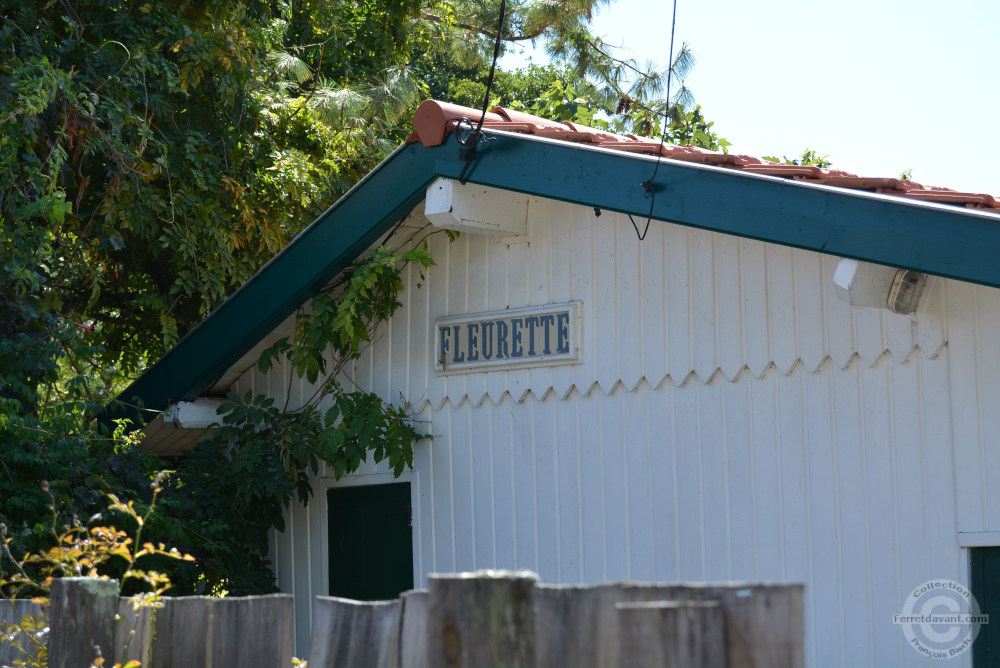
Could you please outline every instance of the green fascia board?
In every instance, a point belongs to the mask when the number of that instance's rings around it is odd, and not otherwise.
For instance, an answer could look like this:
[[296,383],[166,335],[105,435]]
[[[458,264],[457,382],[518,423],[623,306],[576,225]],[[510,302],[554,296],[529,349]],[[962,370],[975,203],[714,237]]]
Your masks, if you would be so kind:
[[[1000,288],[1000,214],[949,205],[909,200],[903,198],[663,159],[657,169],[652,218],[694,227],[991,286]],[[651,202],[640,183],[652,177],[656,158],[504,133],[478,149],[476,165],[468,173],[469,182],[630,214],[641,224],[649,214]],[[463,163],[457,160],[446,165],[439,161],[439,175],[456,179]]]
[[[1000,287],[1000,216],[946,205],[924,203],[712,167],[662,160],[656,169],[656,158],[489,130],[466,176],[469,182],[641,217],[649,215],[651,201],[640,184],[657,171],[652,215],[654,219],[971,282]],[[438,177],[458,179],[464,165],[458,145],[449,138],[439,147],[405,144],[355,186],[119,396],[125,403],[139,399],[146,408],[161,410],[173,402],[192,399],[205,390],[250,349],[343,270],[424,198],[426,187]]]

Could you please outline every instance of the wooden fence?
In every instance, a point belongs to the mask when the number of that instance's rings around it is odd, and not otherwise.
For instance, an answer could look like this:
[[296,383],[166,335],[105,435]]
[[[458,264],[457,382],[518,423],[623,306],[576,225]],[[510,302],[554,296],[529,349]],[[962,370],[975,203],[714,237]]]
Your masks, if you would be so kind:
[[[20,646],[31,651],[35,646],[20,630],[20,621],[29,615],[37,618],[44,614],[43,605],[27,600],[15,600],[13,601],[0,601],[0,630],[6,631],[7,627],[16,627],[20,636],[17,641]],[[11,645],[0,642],[0,667],[12,666],[15,659],[24,659],[25,655],[14,649]],[[34,656],[38,653],[29,651],[28,656]]]
[[[636,667],[801,668],[804,663],[803,586],[797,585],[728,584],[718,585],[644,585],[625,583],[573,586],[538,585],[534,575],[526,572],[485,571],[454,575],[429,575],[429,590],[410,591],[394,601],[361,602],[331,597],[315,598],[308,668],[374,667],[395,668],[627,668]],[[118,598],[114,582],[82,578],[69,578],[53,582],[49,649],[51,668],[87,667],[98,646],[109,664],[135,658],[154,668],[291,667],[293,650],[293,600],[287,595],[234,598],[194,597],[164,600],[159,608],[135,607],[133,599]]]

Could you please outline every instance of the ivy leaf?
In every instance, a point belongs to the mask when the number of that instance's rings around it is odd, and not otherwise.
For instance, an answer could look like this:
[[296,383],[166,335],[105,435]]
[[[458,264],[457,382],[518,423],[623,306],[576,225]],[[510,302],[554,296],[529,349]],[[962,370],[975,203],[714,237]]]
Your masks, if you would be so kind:
[[291,344],[288,337],[282,337],[262,352],[259,358],[257,366],[259,371],[263,374],[268,372],[277,358],[282,355],[287,355],[292,348]]

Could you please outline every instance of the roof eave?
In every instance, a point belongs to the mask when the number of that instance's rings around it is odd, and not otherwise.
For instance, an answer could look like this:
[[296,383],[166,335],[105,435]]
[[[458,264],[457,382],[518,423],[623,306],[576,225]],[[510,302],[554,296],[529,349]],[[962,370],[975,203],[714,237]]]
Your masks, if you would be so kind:
[[[651,177],[655,158],[498,131],[487,131],[466,178],[473,183],[640,216],[655,219],[982,284],[1000,287],[1000,264],[994,260],[1000,244],[1000,219],[994,214],[812,184],[665,159],[659,165],[654,199],[648,198],[640,184]],[[400,148],[332,207],[119,396],[125,402],[138,397],[146,408],[161,410],[171,402],[192,399],[209,386],[261,338],[314,295],[423,199],[426,187],[437,177],[457,179],[464,165],[457,145],[447,141],[431,148],[412,143]]]

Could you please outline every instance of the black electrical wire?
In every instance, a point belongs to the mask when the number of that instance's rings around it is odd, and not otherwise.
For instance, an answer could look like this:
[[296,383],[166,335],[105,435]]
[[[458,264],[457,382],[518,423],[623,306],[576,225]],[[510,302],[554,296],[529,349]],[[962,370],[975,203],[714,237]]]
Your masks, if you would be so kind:
[[640,242],[644,240],[648,231],[650,224],[651,220],[652,206],[651,209],[650,215],[647,219],[646,224],[642,233],[640,235],[638,227],[636,223],[631,214],[627,214],[635,230]]
[[649,179],[640,183],[646,193],[650,198],[650,207],[644,231],[640,234],[637,225],[630,214],[629,217],[641,242],[645,237],[648,231],[655,204],[655,194],[654,183],[662,157],[662,152],[669,119],[670,103],[670,97],[673,69],[673,58],[676,18],[677,0],[673,1],[671,31],[668,60],[668,76],[663,126],[661,132],[661,139],[653,174]]
[[466,182],[465,176],[475,156],[478,144],[482,136],[481,132],[488,106],[502,40],[502,31],[504,23],[506,7],[506,0],[501,0],[498,25],[492,60],[487,83],[480,119],[475,128],[468,134],[464,140],[461,137],[461,130],[464,122],[471,125],[471,121],[466,118],[460,119],[455,131],[456,140],[464,148],[460,153],[460,157],[466,160],[459,176],[459,181],[463,186]]

